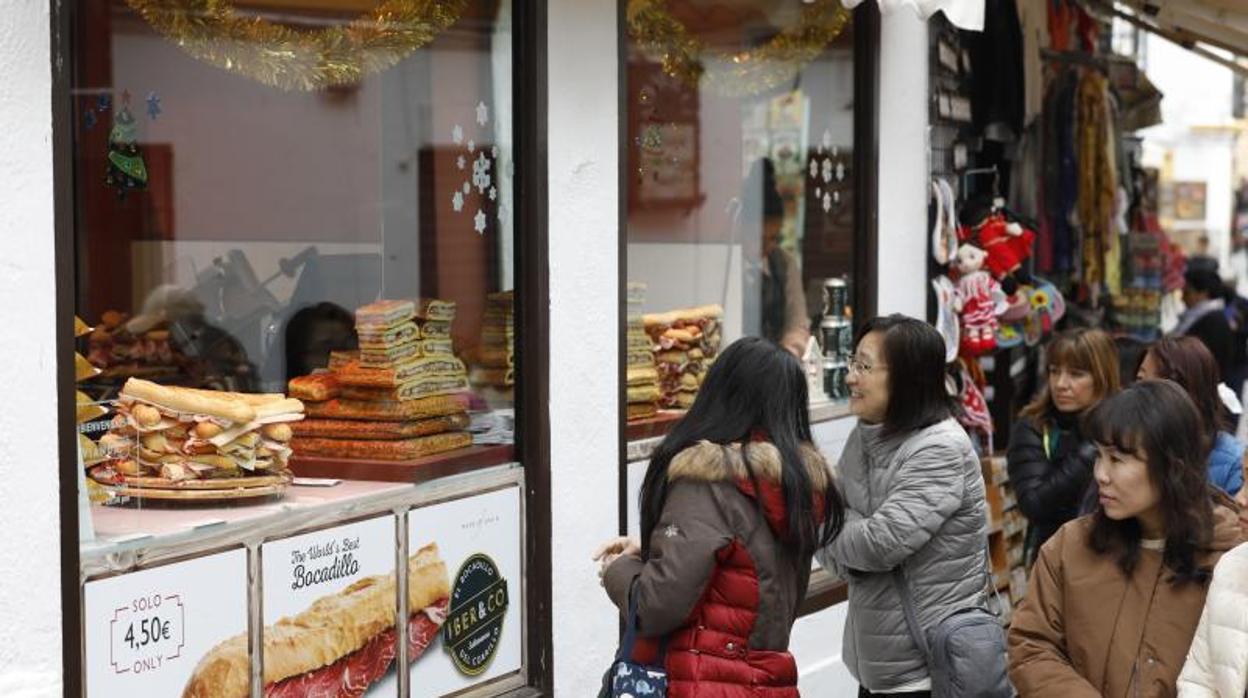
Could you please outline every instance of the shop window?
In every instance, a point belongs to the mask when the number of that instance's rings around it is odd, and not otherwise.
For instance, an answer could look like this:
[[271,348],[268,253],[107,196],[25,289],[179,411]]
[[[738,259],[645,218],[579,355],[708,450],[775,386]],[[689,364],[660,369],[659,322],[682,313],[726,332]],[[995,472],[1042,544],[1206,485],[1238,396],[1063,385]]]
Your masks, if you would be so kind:
[[854,25],[851,14],[833,0],[810,3],[645,1],[629,0],[624,16],[627,161],[623,178],[626,195],[628,345],[628,417],[634,439],[650,425],[669,422],[690,405],[716,352],[741,336],[758,335],[777,341],[807,361],[813,405],[846,400],[844,381],[856,305],[866,282],[854,259],[862,247],[862,220],[856,202],[864,172],[856,153],[856,71]]
[[[501,692],[524,685],[524,472],[515,462],[515,394],[521,379],[516,335],[518,250],[512,3],[508,0],[437,2],[349,0],[88,0],[69,11],[70,108],[59,136],[69,142],[73,232],[76,303],[83,652],[80,676],[86,695],[248,695],[255,680],[267,695],[307,695],[347,679],[368,684],[368,695],[444,695],[489,682]],[[367,638],[308,664],[282,646],[313,644],[308,625],[354,623],[369,613]],[[450,474],[462,475],[432,490],[417,484]]]

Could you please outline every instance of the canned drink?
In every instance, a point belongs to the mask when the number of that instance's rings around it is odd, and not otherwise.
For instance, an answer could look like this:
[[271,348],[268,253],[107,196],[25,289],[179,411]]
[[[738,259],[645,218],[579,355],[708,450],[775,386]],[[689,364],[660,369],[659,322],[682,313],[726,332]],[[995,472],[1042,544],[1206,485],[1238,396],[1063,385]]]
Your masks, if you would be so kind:
[[849,398],[849,392],[847,384],[848,363],[835,361],[824,361],[824,389],[829,398],[833,400],[844,400]]
[[824,316],[828,318],[845,318],[848,306],[848,286],[846,280],[839,278],[829,278],[824,281]]
[[852,325],[849,321],[838,318],[825,318],[821,324],[824,354],[826,358],[842,362],[847,362],[852,352],[853,334]]

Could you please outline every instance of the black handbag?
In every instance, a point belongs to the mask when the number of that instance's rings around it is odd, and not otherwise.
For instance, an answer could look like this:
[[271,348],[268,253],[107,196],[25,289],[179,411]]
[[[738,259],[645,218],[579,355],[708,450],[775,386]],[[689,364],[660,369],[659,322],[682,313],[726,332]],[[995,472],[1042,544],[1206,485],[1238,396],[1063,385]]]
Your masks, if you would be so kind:
[[630,591],[625,631],[614,660],[604,676],[598,698],[666,698],[668,682],[665,661],[668,640],[665,636],[661,641],[654,664],[644,664],[634,661],[632,657],[637,638],[637,589],[635,583]]

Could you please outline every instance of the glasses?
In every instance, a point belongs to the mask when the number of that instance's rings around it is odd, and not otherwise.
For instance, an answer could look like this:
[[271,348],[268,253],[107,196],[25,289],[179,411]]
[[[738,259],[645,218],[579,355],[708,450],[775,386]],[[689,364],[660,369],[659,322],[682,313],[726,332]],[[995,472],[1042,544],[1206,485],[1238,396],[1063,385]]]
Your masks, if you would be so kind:
[[851,358],[848,364],[848,372],[860,375],[871,375],[877,369],[886,369],[885,365],[873,365],[865,362],[857,358]]

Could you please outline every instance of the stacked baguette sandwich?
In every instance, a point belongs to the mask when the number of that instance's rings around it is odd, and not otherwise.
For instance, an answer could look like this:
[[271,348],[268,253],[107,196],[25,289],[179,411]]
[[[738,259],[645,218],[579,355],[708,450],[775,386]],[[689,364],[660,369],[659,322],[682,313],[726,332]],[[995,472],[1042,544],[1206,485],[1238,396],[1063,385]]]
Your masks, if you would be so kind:
[[332,353],[328,371],[291,379],[288,391],[307,402],[310,418],[295,426],[295,444],[301,455],[386,460],[409,460],[470,445],[466,371],[463,362],[452,353],[450,329],[455,313],[455,303],[431,299],[418,301],[383,300],[360,308],[356,314],[356,327],[360,342],[358,353]]
[[480,343],[473,362],[472,381],[474,385],[493,388],[505,392],[511,390],[515,384],[514,363],[514,293],[509,291],[488,294]]
[[668,408],[687,409],[693,404],[707,369],[719,351],[721,339],[722,308],[716,304],[643,316],[645,330],[657,350],[655,356],[659,378],[660,404]]
[[303,418],[303,403],[280,394],[244,394],[164,386],[133,377],[126,382],[118,399],[112,427],[98,444],[111,457],[89,470],[93,479],[106,484],[166,487],[189,481],[220,482],[222,487],[233,487],[229,480],[253,476],[286,476],[291,449],[292,424]]
[[654,346],[646,332],[644,321],[640,313],[644,304],[646,285],[638,282],[629,282],[627,286],[628,321],[627,330],[627,418],[630,422],[655,416],[660,395],[659,376],[655,363]]

